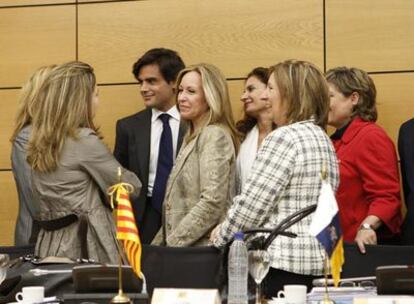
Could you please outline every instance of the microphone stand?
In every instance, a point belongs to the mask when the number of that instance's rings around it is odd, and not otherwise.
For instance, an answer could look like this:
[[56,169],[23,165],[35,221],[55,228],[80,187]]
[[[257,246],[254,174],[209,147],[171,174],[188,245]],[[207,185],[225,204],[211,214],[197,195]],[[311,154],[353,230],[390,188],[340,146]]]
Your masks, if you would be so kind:
[[298,211],[287,217],[279,223],[276,227],[272,229],[258,228],[249,229],[242,232],[246,235],[258,233],[269,233],[269,235],[259,249],[263,250],[267,250],[270,245],[278,235],[294,238],[298,237],[296,234],[291,232],[287,232],[286,230],[316,210],[316,204],[307,207],[302,209]]
[[289,228],[307,216],[315,211],[317,206],[316,204],[307,207],[302,209],[298,211],[287,217],[283,220],[273,229],[255,228],[243,231],[244,234],[247,235],[259,233],[268,233],[269,235],[263,242],[259,242],[257,250],[267,250],[270,245],[278,235],[294,238],[297,238],[297,234],[291,232],[285,231]]

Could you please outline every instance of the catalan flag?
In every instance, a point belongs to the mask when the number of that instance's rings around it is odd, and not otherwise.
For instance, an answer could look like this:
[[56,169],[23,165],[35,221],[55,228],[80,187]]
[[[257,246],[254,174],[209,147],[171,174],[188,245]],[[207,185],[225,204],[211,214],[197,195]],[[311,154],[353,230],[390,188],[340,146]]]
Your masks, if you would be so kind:
[[136,274],[142,279],[141,268],[141,260],[142,248],[137,227],[136,228],[135,220],[129,197],[128,191],[126,189],[121,183],[117,185],[117,194],[116,196],[118,204],[117,209],[117,238],[122,241],[124,246],[127,257],[131,266]]
[[343,242],[342,233],[339,220],[339,212],[334,193],[330,184],[325,180],[323,179],[317,206],[310,228],[309,233],[317,238],[324,248],[330,260],[331,271],[335,286],[338,286],[340,279],[340,274],[344,260]]

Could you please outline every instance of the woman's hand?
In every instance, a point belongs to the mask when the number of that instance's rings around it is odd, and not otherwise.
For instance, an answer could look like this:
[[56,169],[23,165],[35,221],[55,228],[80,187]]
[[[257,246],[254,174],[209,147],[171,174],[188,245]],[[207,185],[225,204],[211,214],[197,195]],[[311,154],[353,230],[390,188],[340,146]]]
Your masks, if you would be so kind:
[[365,254],[366,252],[365,248],[365,244],[374,245],[378,244],[377,243],[377,236],[375,230],[371,229],[360,229],[357,233],[355,240],[358,246],[361,253]]
[[355,240],[358,246],[360,251],[364,254],[366,253],[365,244],[371,245],[375,245],[377,244],[377,240],[376,229],[378,229],[382,224],[382,222],[379,217],[378,217],[374,215],[369,215],[362,221],[361,226],[356,235]]
[[211,231],[210,235],[210,239],[209,239],[211,243],[214,243],[214,240],[217,238],[219,230],[220,230],[220,224],[218,225]]

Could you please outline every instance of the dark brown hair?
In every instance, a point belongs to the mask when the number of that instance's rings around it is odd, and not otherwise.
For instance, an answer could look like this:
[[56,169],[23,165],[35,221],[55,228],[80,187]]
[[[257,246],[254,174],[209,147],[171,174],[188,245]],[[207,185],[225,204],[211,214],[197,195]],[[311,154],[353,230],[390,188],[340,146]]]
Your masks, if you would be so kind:
[[[257,123],[257,119],[248,115],[245,112],[243,119],[239,120],[236,124],[236,127],[240,135],[242,141],[243,140],[244,140],[247,134]],[[246,80],[250,78],[250,77],[254,77],[266,85],[267,85],[269,75],[268,68],[260,67],[256,67],[247,75]]]
[[133,66],[133,73],[137,81],[141,69],[145,66],[153,64],[159,65],[158,66],[161,74],[165,81],[169,83],[171,82],[175,82],[179,72],[185,67],[184,63],[178,53],[172,50],[164,48],[156,48],[148,50],[142,57],[141,56]]

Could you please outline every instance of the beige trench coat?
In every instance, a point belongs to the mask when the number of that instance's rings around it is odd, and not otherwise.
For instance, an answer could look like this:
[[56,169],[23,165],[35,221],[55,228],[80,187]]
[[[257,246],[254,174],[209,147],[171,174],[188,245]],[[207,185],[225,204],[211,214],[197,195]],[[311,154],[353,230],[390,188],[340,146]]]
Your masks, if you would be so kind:
[[[45,221],[61,218],[70,214],[76,214],[87,221],[86,240],[88,257],[102,263],[117,263],[117,253],[115,237],[115,228],[108,202],[106,195],[107,188],[118,182],[117,169],[120,166],[108,149],[99,139],[92,129],[82,128],[77,140],[70,138],[66,139],[57,170],[50,173],[41,173],[34,170],[32,181],[34,193],[39,197],[40,211],[40,220]],[[41,257],[50,256],[62,256],[74,259],[81,257],[81,249],[80,220],[66,227],[53,231],[41,229],[36,243],[35,254]],[[135,196],[140,192],[141,184],[137,177],[131,172],[124,169],[122,173],[122,181],[132,184],[135,189]]]
[[235,151],[231,136],[225,128],[217,125],[210,125],[204,128],[199,135],[189,142],[183,144],[169,178],[163,205],[163,225],[153,241],[154,245],[181,246],[203,246],[209,244],[209,235],[212,229],[223,220],[230,205],[235,192]]

